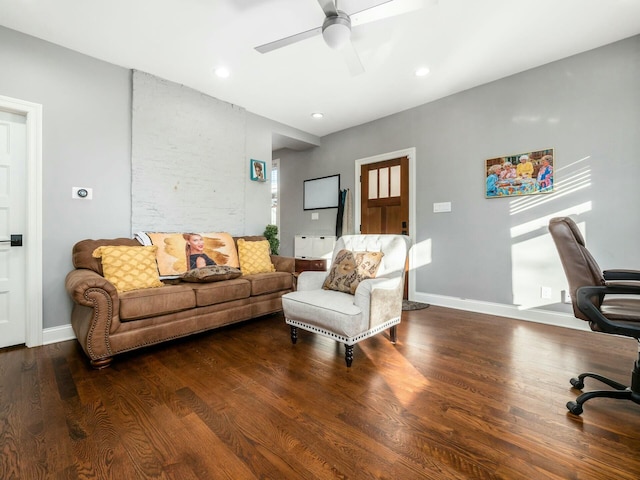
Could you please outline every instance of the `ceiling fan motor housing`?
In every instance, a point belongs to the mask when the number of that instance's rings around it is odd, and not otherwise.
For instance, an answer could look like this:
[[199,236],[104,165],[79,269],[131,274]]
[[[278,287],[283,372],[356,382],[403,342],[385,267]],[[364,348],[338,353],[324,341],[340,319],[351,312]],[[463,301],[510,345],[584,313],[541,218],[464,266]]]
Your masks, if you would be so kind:
[[328,46],[333,49],[339,49],[349,42],[351,31],[351,21],[349,16],[344,12],[340,10],[337,10],[337,16],[327,16],[323,23],[322,30],[323,38]]

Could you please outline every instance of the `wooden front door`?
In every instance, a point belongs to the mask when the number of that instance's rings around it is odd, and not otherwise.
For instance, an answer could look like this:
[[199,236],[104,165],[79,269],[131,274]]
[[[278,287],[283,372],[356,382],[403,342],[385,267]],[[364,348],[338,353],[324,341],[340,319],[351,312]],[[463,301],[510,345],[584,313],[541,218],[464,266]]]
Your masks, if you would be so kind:
[[[361,217],[360,233],[365,234],[409,234],[409,181],[408,156],[374,163],[364,164],[361,167]],[[408,275],[405,276],[404,299],[408,298]],[[405,270],[408,271],[408,258]]]
[[360,233],[365,234],[383,233],[388,234],[409,234],[409,187],[408,156],[395,159],[361,165],[361,217]]

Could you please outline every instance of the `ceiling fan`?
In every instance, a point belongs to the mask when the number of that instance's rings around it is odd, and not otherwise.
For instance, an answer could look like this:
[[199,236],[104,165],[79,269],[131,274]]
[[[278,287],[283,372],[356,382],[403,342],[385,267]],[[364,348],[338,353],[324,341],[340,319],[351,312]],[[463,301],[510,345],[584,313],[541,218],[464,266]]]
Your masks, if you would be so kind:
[[325,15],[325,19],[322,26],[255,47],[258,52],[265,53],[287,46],[317,35],[321,33],[326,44],[331,48],[341,52],[352,76],[363,73],[364,69],[358,54],[351,41],[351,31],[353,27],[424,8],[426,2],[434,3],[438,0],[379,0],[372,6],[360,11],[349,14],[339,9],[337,4],[338,0],[317,0]]

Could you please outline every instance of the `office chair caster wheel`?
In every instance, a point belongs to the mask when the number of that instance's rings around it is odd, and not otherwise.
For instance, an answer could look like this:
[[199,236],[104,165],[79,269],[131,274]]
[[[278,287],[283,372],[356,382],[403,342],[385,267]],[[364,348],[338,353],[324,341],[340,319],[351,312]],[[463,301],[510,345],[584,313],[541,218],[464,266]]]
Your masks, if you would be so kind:
[[584,383],[581,379],[577,378],[571,378],[570,381],[571,385],[575,388],[579,390],[582,390],[584,387]]
[[568,401],[566,405],[567,408],[571,413],[575,415],[579,415],[583,413],[583,409],[582,405],[574,401]]

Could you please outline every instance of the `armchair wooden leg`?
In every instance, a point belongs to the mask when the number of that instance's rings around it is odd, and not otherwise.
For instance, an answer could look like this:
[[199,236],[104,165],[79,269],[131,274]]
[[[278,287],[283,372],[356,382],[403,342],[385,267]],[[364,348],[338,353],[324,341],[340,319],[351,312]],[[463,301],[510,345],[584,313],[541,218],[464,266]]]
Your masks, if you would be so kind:
[[297,327],[296,327],[292,325],[290,327],[291,336],[291,340],[293,344],[296,344],[297,340]]
[[347,367],[351,367],[351,366],[353,359],[353,350],[354,346],[352,345],[345,345],[345,359]]
[[397,341],[397,325],[393,325],[395,326],[390,327],[390,339],[391,343],[395,344]]

